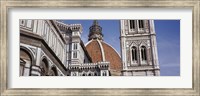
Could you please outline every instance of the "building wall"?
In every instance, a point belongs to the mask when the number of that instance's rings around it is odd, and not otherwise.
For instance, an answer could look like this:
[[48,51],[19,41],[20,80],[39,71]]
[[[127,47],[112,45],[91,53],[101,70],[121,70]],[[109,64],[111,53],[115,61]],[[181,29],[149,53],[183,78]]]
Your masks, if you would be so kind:
[[67,42],[66,44],[67,44],[66,50],[67,54],[66,56],[68,61],[68,66],[67,64],[69,71],[69,75],[72,76],[109,76],[109,70],[108,72],[110,65],[109,67],[110,63],[108,62],[102,62],[92,63],[91,59],[81,39],[82,27],[80,24],[65,24],[61,22],[57,21],[57,25],[60,29],[64,37]]
[[109,71],[109,67],[110,63],[108,62],[99,62],[97,63],[89,63],[75,64],[69,65],[70,72],[70,76],[110,76]]
[[30,76],[28,75],[35,76],[40,76],[42,75],[41,64],[42,60],[45,60],[43,59],[47,60],[47,66],[46,64],[47,69],[45,75],[50,75],[50,70],[51,72],[53,67],[54,68],[56,69],[55,72],[57,76],[61,76],[65,75],[63,70],[63,73],[60,68],[59,68],[54,60],[55,59],[53,59],[48,56],[48,52],[46,55],[46,52],[42,50],[42,48],[26,44],[22,43],[19,45],[21,46],[20,50],[29,50],[30,53],[28,53],[33,55],[33,58],[32,58],[35,62],[32,63],[34,64],[30,64],[30,63],[25,65],[25,69],[23,74],[21,75],[24,76]]
[[[54,21],[46,20],[20,20],[20,53],[27,53],[26,57],[27,56],[29,56],[31,58],[29,63],[23,60],[24,57],[20,54],[20,64],[21,70],[19,71],[23,72],[19,75],[24,76],[28,76],[55,75],[60,75],[58,76],[66,75],[66,69],[64,66],[65,58],[65,42],[59,31],[54,24]],[[24,71],[20,71],[23,70],[24,68]]]
[[20,30],[25,30],[23,31],[29,32],[33,34],[36,34],[42,37],[48,45],[54,52],[62,62],[63,64],[65,60],[64,56],[65,46],[65,45],[63,41],[60,37],[60,32],[58,32],[51,22],[49,21],[51,20],[20,20]]
[[154,27],[154,23],[153,20],[122,20],[120,21],[121,29],[120,35],[121,49],[122,61],[123,65],[123,69],[122,73],[123,75],[134,76],[144,76],[159,75],[159,65],[157,53],[156,35]]
[[80,24],[65,24],[61,22],[57,21],[57,25],[60,29],[62,34],[67,42],[67,56],[68,64],[76,64],[85,63],[83,62],[87,63],[92,62],[88,59],[89,57],[85,54],[87,54],[85,48],[83,47],[85,47],[81,39],[82,27]]

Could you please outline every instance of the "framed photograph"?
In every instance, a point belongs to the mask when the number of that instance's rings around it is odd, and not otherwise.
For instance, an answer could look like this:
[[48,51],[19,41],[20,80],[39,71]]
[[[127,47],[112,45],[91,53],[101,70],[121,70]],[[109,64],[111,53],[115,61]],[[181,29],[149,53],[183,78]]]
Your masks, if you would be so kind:
[[125,1],[110,1],[106,0],[102,1],[70,1],[66,0],[48,1],[21,1],[17,0],[11,1],[0,1],[1,7],[0,60],[0,76],[1,96],[20,95],[72,95],[142,95],[191,95],[200,96],[199,69],[199,23],[200,1],[196,0],[166,1],[168,0],[158,1]]

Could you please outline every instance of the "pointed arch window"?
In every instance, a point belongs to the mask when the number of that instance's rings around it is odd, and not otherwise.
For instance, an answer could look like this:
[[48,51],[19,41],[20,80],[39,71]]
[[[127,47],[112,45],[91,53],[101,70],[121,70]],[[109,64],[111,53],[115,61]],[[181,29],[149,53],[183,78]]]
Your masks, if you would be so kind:
[[145,46],[141,46],[141,55],[142,61],[146,61],[147,60],[146,47]]
[[132,61],[137,61],[137,48],[134,46],[133,46],[131,51],[132,53],[131,52],[132,56]]
[[139,24],[139,28],[144,28],[144,20],[138,20]]
[[129,24],[130,22],[130,29],[135,29],[135,20],[130,20]]
[[48,69],[49,65],[48,67],[48,62],[46,58],[45,58],[43,59],[42,60],[40,66],[41,72],[41,76],[48,76]]
[[58,73],[56,67],[52,67],[49,73],[49,76],[58,76]]
[[50,70],[49,75],[50,76],[55,76],[55,72],[52,70]]

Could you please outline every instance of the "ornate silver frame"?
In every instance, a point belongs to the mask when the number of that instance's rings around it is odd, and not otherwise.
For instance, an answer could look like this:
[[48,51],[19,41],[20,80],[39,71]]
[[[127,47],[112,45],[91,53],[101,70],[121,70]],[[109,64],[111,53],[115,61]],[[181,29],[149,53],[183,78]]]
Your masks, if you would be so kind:
[[[7,95],[5,96],[16,95],[24,96],[31,95],[142,95],[140,96],[149,95],[151,96],[156,95],[188,95],[200,96],[200,67],[199,63],[200,58],[199,54],[200,44],[199,32],[200,32],[199,28],[200,18],[200,1],[198,0],[146,0],[148,1],[142,0],[113,0],[115,1],[107,0],[101,0],[103,1],[97,0],[85,0],[87,1],[81,0],[75,0],[77,1],[69,0],[32,0],[28,1],[22,0],[0,0],[1,13],[0,18],[0,27],[1,25],[0,31],[1,29],[0,36],[0,89],[0,93],[2,96]],[[142,88],[143,89],[135,88],[102,88],[94,89],[96,88],[82,89],[84,88],[74,89],[70,88],[70,89],[65,88],[63,89],[49,89],[45,88],[45,89],[40,88],[36,89],[24,89],[26,88],[20,89],[9,89],[7,85],[8,85],[9,81],[7,77],[8,65],[8,50],[9,46],[8,41],[8,34],[7,29],[9,25],[8,24],[8,12],[9,8],[20,8],[18,7],[29,8],[63,8],[80,7],[78,8],[85,7],[91,7],[89,8],[98,7],[103,8],[107,7],[116,8],[122,8],[120,7],[127,8],[134,8],[143,7],[147,8],[151,7],[160,8],[192,8],[193,12],[193,22],[192,45],[193,43],[192,50],[192,55],[193,57],[192,62],[193,72],[192,77],[193,75],[192,82],[192,88],[179,88],[177,89],[169,88],[157,89],[159,88],[154,89]]]

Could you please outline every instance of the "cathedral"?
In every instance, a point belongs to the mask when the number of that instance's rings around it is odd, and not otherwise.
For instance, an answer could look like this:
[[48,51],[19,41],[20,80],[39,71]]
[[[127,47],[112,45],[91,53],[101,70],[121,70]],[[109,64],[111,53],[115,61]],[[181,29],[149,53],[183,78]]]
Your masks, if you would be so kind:
[[110,45],[104,41],[102,29],[100,25],[97,20],[94,20],[89,29],[88,41],[85,45],[80,37],[83,32],[82,24],[66,24],[62,22],[55,20],[35,20],[21,19],[20,22],[20,60],[19,75],[22,76],[159,76],[160,72],[158,59],[156,39],[156,35],[154,27],[154,20],[119,20],[120,26],[120,37],[121,51],[121,55]]

